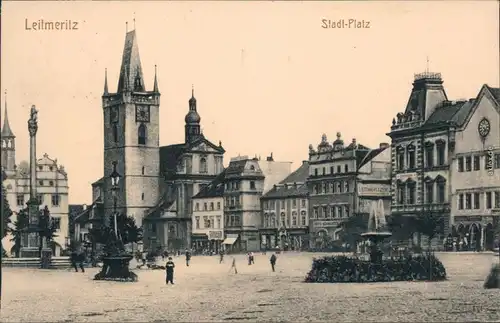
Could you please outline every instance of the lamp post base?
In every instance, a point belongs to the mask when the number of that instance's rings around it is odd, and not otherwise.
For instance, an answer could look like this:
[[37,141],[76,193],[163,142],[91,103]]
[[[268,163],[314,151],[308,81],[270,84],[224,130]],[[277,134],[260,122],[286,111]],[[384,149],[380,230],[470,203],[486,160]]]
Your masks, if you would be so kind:
[[129,263],[133,257],[128,255],[126,256],[111,256],[103,258],[103,266],[101,271],[95,275],[94,280],[122,281],[125,282],[138,282],[138,276],[134,273],[129,270]]

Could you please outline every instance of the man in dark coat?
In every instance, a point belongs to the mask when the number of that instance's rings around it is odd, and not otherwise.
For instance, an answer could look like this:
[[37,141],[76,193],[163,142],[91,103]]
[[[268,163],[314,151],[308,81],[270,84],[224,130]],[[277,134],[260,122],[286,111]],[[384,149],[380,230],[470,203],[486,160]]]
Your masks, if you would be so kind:
[[186,255],[186,266],[189,266],[190,261],[191,257],[191,255],[190,251],[186,250],[185,257]]
[[275,254],[273,253],[271,257],[270,258],[270,262],[272,269],[273,272],[275,272],[275,266],[277,258]]
[[168,285],[169,282],[173,285],[174,270],[175,266],[174,262],[172,261],[172,257],[169,257],[167,262],[166,265],[166,284]]

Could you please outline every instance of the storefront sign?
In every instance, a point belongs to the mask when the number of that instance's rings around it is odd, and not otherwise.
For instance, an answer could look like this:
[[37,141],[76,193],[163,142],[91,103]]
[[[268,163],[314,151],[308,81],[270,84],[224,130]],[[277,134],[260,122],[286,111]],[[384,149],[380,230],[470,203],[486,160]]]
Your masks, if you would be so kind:
[[411,179],[415,181],[417,180],[417,173],[413,172],[415,173],[408,173],[400,174],[396,174],[395,178],[397,179],[395,180],[406,181],[407,179]]
[[376,197],[391,196],[391,189],[390,185],[378,184],[365,184],[367,183],[361,184],[361,182],[358,186],[358,195],[363,196],[374,196]]
[[209,240],[223,240],[223,232],[219,230],[220,231],[209,231],[208,236]]
[[328,221],[314,221],[313,224],[314,227],[318,228],[333,227],[337,227],[339,222],[340,221],[335,220],[333,220]]
[[458,222],[482,222],[480,221],[484,218],[480,216],[455,216],[454,219],[455,223]]

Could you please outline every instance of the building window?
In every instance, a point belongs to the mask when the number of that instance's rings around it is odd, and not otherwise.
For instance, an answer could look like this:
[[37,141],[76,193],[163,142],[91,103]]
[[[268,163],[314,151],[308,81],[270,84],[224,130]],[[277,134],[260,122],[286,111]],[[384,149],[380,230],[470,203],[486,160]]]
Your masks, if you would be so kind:
[[49,169],[49,171],[53,171],[53,166],[50,166]]
[[296,199],[292,199],[292,207],[295,208],[297,207],[297,200]]
[[141,145],[145,145],[146,143],[147,137],[146,126],[143,124],[141,124],[138,129],[138,144]]
[[415,192],[416,194],[415,185],[416,187],[415,182],[411,181],[407,183],[408,196],[407,197],[407,204],[413,205],[414,203],[415,205]]
[[219,216],[217,216],[217,228],[219,228],[220,230],[221,226],[221,217]]
[[313,218],[316,219],[318,218],[318,209],[316,206],[313,210]]
[[398,183],[397,189],[398,191],[398,204],[405,204],[406,194],[406,189],[405,184],[401,183]]
[[425,149],[426,166],[429,167],[433,167],[434,163],[434,156],[433,151],[434,153],[434,147],[432,144],[428,144],[427,142]]
[[306,200],[304,199],[301,200],[301,205],[302,207],[306,207]]
[[471,163],[472,164],[471,156],[467,156],[466,158],[465,156],[465,171],[470,172],[472,168],[471,165],[472,167]]
[[397,157],[397,166],[398,170],[403,170],[404,168],[404,150],[402,148],[398,148]]
[[43,166],[38,166],[39,171],[42,171],[43,170]]
[[306,217],[306,213],[303,211],[302,213],[301,211],[301,216],[302,226],[306,226],[307,221]]
[[337,167],[337,173],[341,173],[341,167],[339,164]]
[[471,209],[472,206],[471,195],[472,194],[468,193],[466,194],[465,195],[465,209]]
[[464,194],[459,194],[458,207],[459,210],[463,210],[464,208]]
[[459,157],[458,160],[458,172],[463,172],[464,170],[464,157]]
[[151,229],[152,233],[156,233],[157,231],[157,224],[155,223],[151,223]]
[[322,175],[326,175],[326,169],[324,166],[322,169]]
[[54,182],[53,181],[49,181],[49,186],[54,186]]
[[337,193],[342,193],[343,190],[342,181],[341,181],[337,183]]
[[446,199],[446,181],[442,178],[438,178],[436,182],[437,184],[437,202],[440,203],[445,203]]
[[486,195],[486,209],[492,209],[492,192],[487,192],[485,193]]
[[437,162],[438,166],[442,166],[445,165],[445,149],[446,145],[444,141],[439,141],[436,146],[437,150]]
[[344,207],[345,217],[349,217],[350,215],[350,209],[349,205],[345,205]]
[[217,210],[220,210],[221,208],[221,202],[217,202]]
[[495,199],[495,209],[499,209],[500,207],[500,192],[498,191],[494,193]]
[[52,206],[59,206],[60,202],[60,195],[56,194],[53,194],[51,197],[51,202]]
[[318,194],[319,193],[318,184],[314,184],[313,188],[314,192],[314,194]]
[[286,217],[284,213],[281,213],[280,220],[280,226],[283,227],[285,226],[285,223]]
[[344,167],[344,171],[347,173],[349,170],[348,164],[345,164]]
[[212,202],[210,202],[210,210],[213,211],[214,209],[214,203]]
[[207,211],[207,203],[204,203],[204,207],[203,210],[206,211]]
[[328,192],[328,187],[327,183],[323,183],[322,186],[322,190],[323,194],[327,194]]
[[415,169],[416,165],[415,152],[415,148],[413,145],[409,145],[407,150],[408,160],[408,168],[411,169]]
[[141,193],[141,200],[145,201],[144,200],[145,196],[144,193]]
[[58,217],[52,217],[51,221],[52,221],[53,226],[56,230],[60,230],[61,226],[61,219]]
[[143,165],[141,171],[142,175],[145,175],[145,168]]
[[16,198],[17,206],[24,206],[24,194],[17,194]]
[[434,189],[434,183],[430,181],[429,181],[425,183],[426,193],[426,203],[431,204],[433,203]]
[[480,156],[477,156],[477,155],[473,157],[473,167],[474,171],[479,171],[480,169]]
[[345,186],[344,184],[345,188],[345,192],[349,192],[349,182],[347,181],[344,182]]
[[42,194],[38,194],[37,196],[38,204],[41,205],[43,204],[44,200],[44,199]]
[[42,180],[40,180],[39,183],[40,186],[44,186],[44,181]]
[[208,171],[207,161],[206,158],[202,157],[201,159],[200,157],[199,168],[199,172],[202,173],[207,173]]
[[250,181],[250,189],[255,190],[256,188],[255,182],[254,181]]
[[338,214],[338,217],[341,218],[343,217],[343,208],[342,206],[338,206],[337,210]]
[[322,209],[322,217],[324,218],[328,218],[329,216],[329,208],[327,206],[323,206]]
[[330,174],[334,174],[334,168],[332,165],[330,168]]
[[495,169],[499,169],[500,167],[500,154],[495,154],[494,156],[495,160],[494,167]]
[[314,176],[318,176],[318,170],[316,167],[314,170]]
[[197,201],[195,204],[195,211],[199,211],[199,204]]
[[113,124],[112,127],[112,131],[113,141],[114,143],[118,143],[118,129],[116,124]]
[[336,208],[335,206],[331,206],[330,209],[330,213],[332,218],[335,218],[337,216],[336,212]]
[[474,200],[473,198],[474,204],[474,209],[479,209],[480,207],[480,194],[478,193],[474,193]]

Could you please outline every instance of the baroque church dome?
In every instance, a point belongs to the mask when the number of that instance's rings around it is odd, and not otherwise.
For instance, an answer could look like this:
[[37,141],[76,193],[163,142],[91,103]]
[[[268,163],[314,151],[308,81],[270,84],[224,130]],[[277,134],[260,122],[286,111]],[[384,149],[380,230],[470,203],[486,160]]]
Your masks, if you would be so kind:
[[201,120],[201,118],[197,112],[192,110],[188,112],[185,118],[185,122],[188,123],[199,123]]

